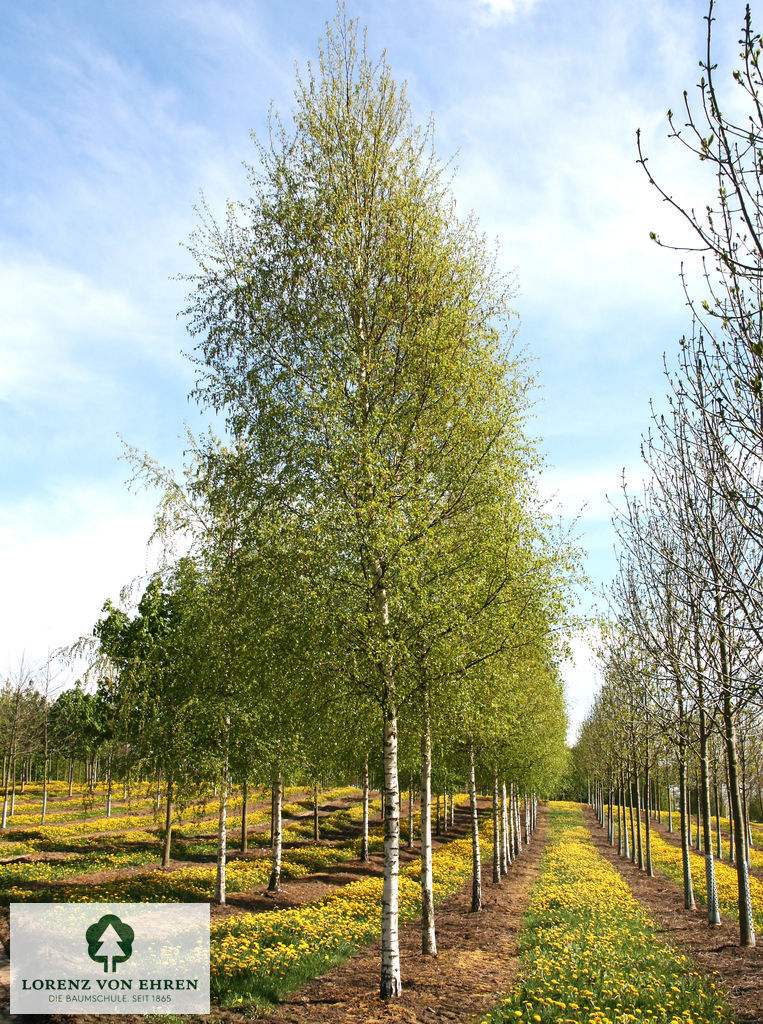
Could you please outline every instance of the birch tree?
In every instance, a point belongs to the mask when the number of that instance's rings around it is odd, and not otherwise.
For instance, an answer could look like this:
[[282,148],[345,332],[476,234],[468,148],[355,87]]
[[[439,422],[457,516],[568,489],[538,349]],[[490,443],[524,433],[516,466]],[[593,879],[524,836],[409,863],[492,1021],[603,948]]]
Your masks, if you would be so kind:
[[395,84],[384,59],[373,63],[353,26],[340,17],[326,34],[317,69],[298,79],[292,132],[274,117],[268,145],[258,145],[259,167],[250,171],[251,200],[231,205],[222,226],[205,209],[190,248],[200,265],[187,312],[198,346],[198,400],[225,414],[231,430],[246,440],[255,490],[298,522],[312,554],[314,595],[331,625],[341,677],[380,710],[383,725],[384,785],[386,795],[381,997],[396,996],[402,989],[397,936],[400,796],[397,763],[398,717],[408,687],[419,688],[413,673],[407,673],[412,625],[409,584],[442,535],[473,516],[503,463],[516,466],[529,447],[520,429],[529,382],[510,354],[509,287],[495,273],[492,259],[471,220],[460,222],[428,129],[414,127],[404,91]]

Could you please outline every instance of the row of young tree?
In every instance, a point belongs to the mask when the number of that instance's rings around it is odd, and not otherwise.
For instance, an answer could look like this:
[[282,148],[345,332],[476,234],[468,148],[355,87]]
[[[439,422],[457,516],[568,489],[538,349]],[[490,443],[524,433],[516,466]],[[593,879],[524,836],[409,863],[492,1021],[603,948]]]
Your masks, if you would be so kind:
[[6,829],[9,815],[14,814],[17,793],[24,794],[27,782],[42,782],[41,824],[45,823],[48,804],[48,782],[51,777],[66,780],[71,794],[75,783],[85,783],[91,794],[94,790],[99,768],[98,755],[105,751],[108,776],[115,751],[111,738],[110,716],[99,694],[86,692],[79,680],[71,687],[53,696],[49,665],[41,672],[35,672],[22,665],[13,678],[7,678],[0,690],[0,749],[2,753],[2,779],[3,805],[1,827]]
[[[258,144],[249,199],[229,205],[221,223],[203,203],[189,248],[197,264],[186,311],[198,373],[193,397],[224,426],[221,435],[192,440],[181,478],[132,450],[137,481],[160,488],[157,528],[167,551],[184,551],[147,585],[134,612],[107,603],[95,630],[95,671],[102,700],[113,709],[114,735],[130,744],[131,756],[162,771],[169,835],[173,805],[203,780],[215,780],[219,801],[217,900],[225,900],[226,820],[231,782],[268,777],[278,804],[286,776],[364,778],[375,766],[384,796],[381,997],[401,993],[398,918],[401,772],[420,775],[423,950],[435,953],[431,857],[431,784],[433,763],[442,788],[469,783],[475,837],[477,785],[493,792],[497,823],[494,873],[506,866],[518,795],[552,791],[564,765],[566,719],[560,673],[578,556],[536,497],[541,458],[524,427],[533,384],[526,362],[513,348],[511,290],[472,218],[458,219],[445,168],[433,151],[432,126],[414,126],[404,89],[395,85],[384,57],[374,62],[341,8],[321,47],[318,67],[297,81],[292,128],[273,116],[267,145]],[[475,910],[479,905],[479,847],[475,841]],[[527,821],[534,820],[535,797],[526,796]],[[274,851],[273,886],[278,884],[279,854]]]
[[699,116],[684,92],[686,124],[680,129],[668,113],[672,136],[714,172],[715,193],[702,216],[685,207],[657,182],[639,145],[639,158],[651,183],[694,232],[687,248],[701,253],[703,299],[697,300],[682,266],[682,282],[693,316],[692,331],[681,340],[676,367],[666,369],[667,401],[663,412],[653,412],[651,427],[642,444],[645,482],[638,495],[624,486],[624,503],[614,519],[620,542],[620,568],[613,590],[613,622],[605,632],[602,648],[605,687],[583,735],[579,758],[591,766],[597,757],[602,767],[596,777],[606,794],[635,785],[650,793],[650,777],[659,762],[663,767],[662,785],[677,786],[680,809],[686,906],[693,904],[688,847],[690,785],[697,773],[710,924],[718,924],[711,835],[711,805],[718,810],[722,791],[730,815],[737,876],[741,944],[755,944],[748,880],[749,812],[754,789],[760,804],[761,690],[761,640],[763,636],[763,241],[763,110],[761,106],[760,36],[754,32],[749,6],[745,15],[740,63],[732,78],[741,93],[733,105],[743,113],[734,119],[723,113],[712,55],[713,2],[707,16],[707,48],[701,67]]

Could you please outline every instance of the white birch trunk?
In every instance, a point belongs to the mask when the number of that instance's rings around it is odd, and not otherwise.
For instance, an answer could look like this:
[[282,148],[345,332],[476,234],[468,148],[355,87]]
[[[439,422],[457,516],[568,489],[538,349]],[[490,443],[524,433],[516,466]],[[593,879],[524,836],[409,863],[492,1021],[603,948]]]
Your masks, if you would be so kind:
[[515,833],[514,806],[514,788],[512,781],[509,788],[508,816],[509,820],[509,830],[510,856],[513,860],[517,855]]
[[224,754],[223,769],[221,775],[221,787],[219,797],[219,808],[216,882],[215,889],[215,902],[219,905],[224,905],[226,901],[227,830],[228,773],[229,754],[230,717],[227,713],[224,720]]
[[398,923],[399,913],[399,805],[397,718],[396,709],[387,706],[384,713],[383,746],[386,814],[384,824],[384,872],[382,902],[382,955],[380,989],[380,998],[387,999],[399,996],[402,991],[400,964]]
[[493,860],[492,879],[494,883],[500,883],[502,867],[501,860],[501,817],[500,812],[498,779],[497,768],[494,768],[493,775],[493,794],[492,798],[493,824]]
[[520,816],[519,797],[518,792],[515,792],[513,798],[515,822],[515,831],[516,855],[519,856],[522,852],[522,841]]
[[512,861],[510,846],[506,784],[503,780],[501,790],[501,826],[502,848],[502,866],[504,875],[508,872],[508,868]]
[[224,783],[219,798],[218,838],[215,895],[215,903],[223,906],[226,902],[227,828],[227,788]]
[[283,780],[279,769],[273,785],[274,810],[273,819],[273,835],[272,868],[267,891],[274,892],[280,891],[281,887],[280,883],[282,852],[282,814]]
[[[428,711],[421,741],[421,794],[420,805],[421,827],[421,882],[422,904],[422,954],[433,956],[437,955],[436,944],[433,892],[432,861],[431,796],[431,738]],[[428,694],[425,698],[428,706]]]

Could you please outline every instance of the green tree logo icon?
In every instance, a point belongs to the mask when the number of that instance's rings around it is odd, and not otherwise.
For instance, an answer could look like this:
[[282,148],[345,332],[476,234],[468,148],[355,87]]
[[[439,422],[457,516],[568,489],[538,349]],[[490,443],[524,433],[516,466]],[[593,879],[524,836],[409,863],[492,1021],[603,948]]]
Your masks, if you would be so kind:
[[109,971],[109,960],[111,960],[111,972],[116,971],[116,964],[128,960],[132,954],[132,945],[134,938],[134,931],[130,926],[122,922],[119,917],[112,914],[106,914],[86,930],[86,937],[89,957],[96,962],[103,963],[105,972]]

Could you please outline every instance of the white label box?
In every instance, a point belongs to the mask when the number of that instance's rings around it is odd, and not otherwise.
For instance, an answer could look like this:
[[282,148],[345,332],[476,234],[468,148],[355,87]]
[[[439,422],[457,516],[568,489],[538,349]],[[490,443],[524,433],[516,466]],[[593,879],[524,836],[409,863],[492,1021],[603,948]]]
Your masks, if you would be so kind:
[[10,1004],[11,1014],[210,1013],[209,904],[47,903],[27,903],[10,905]]

